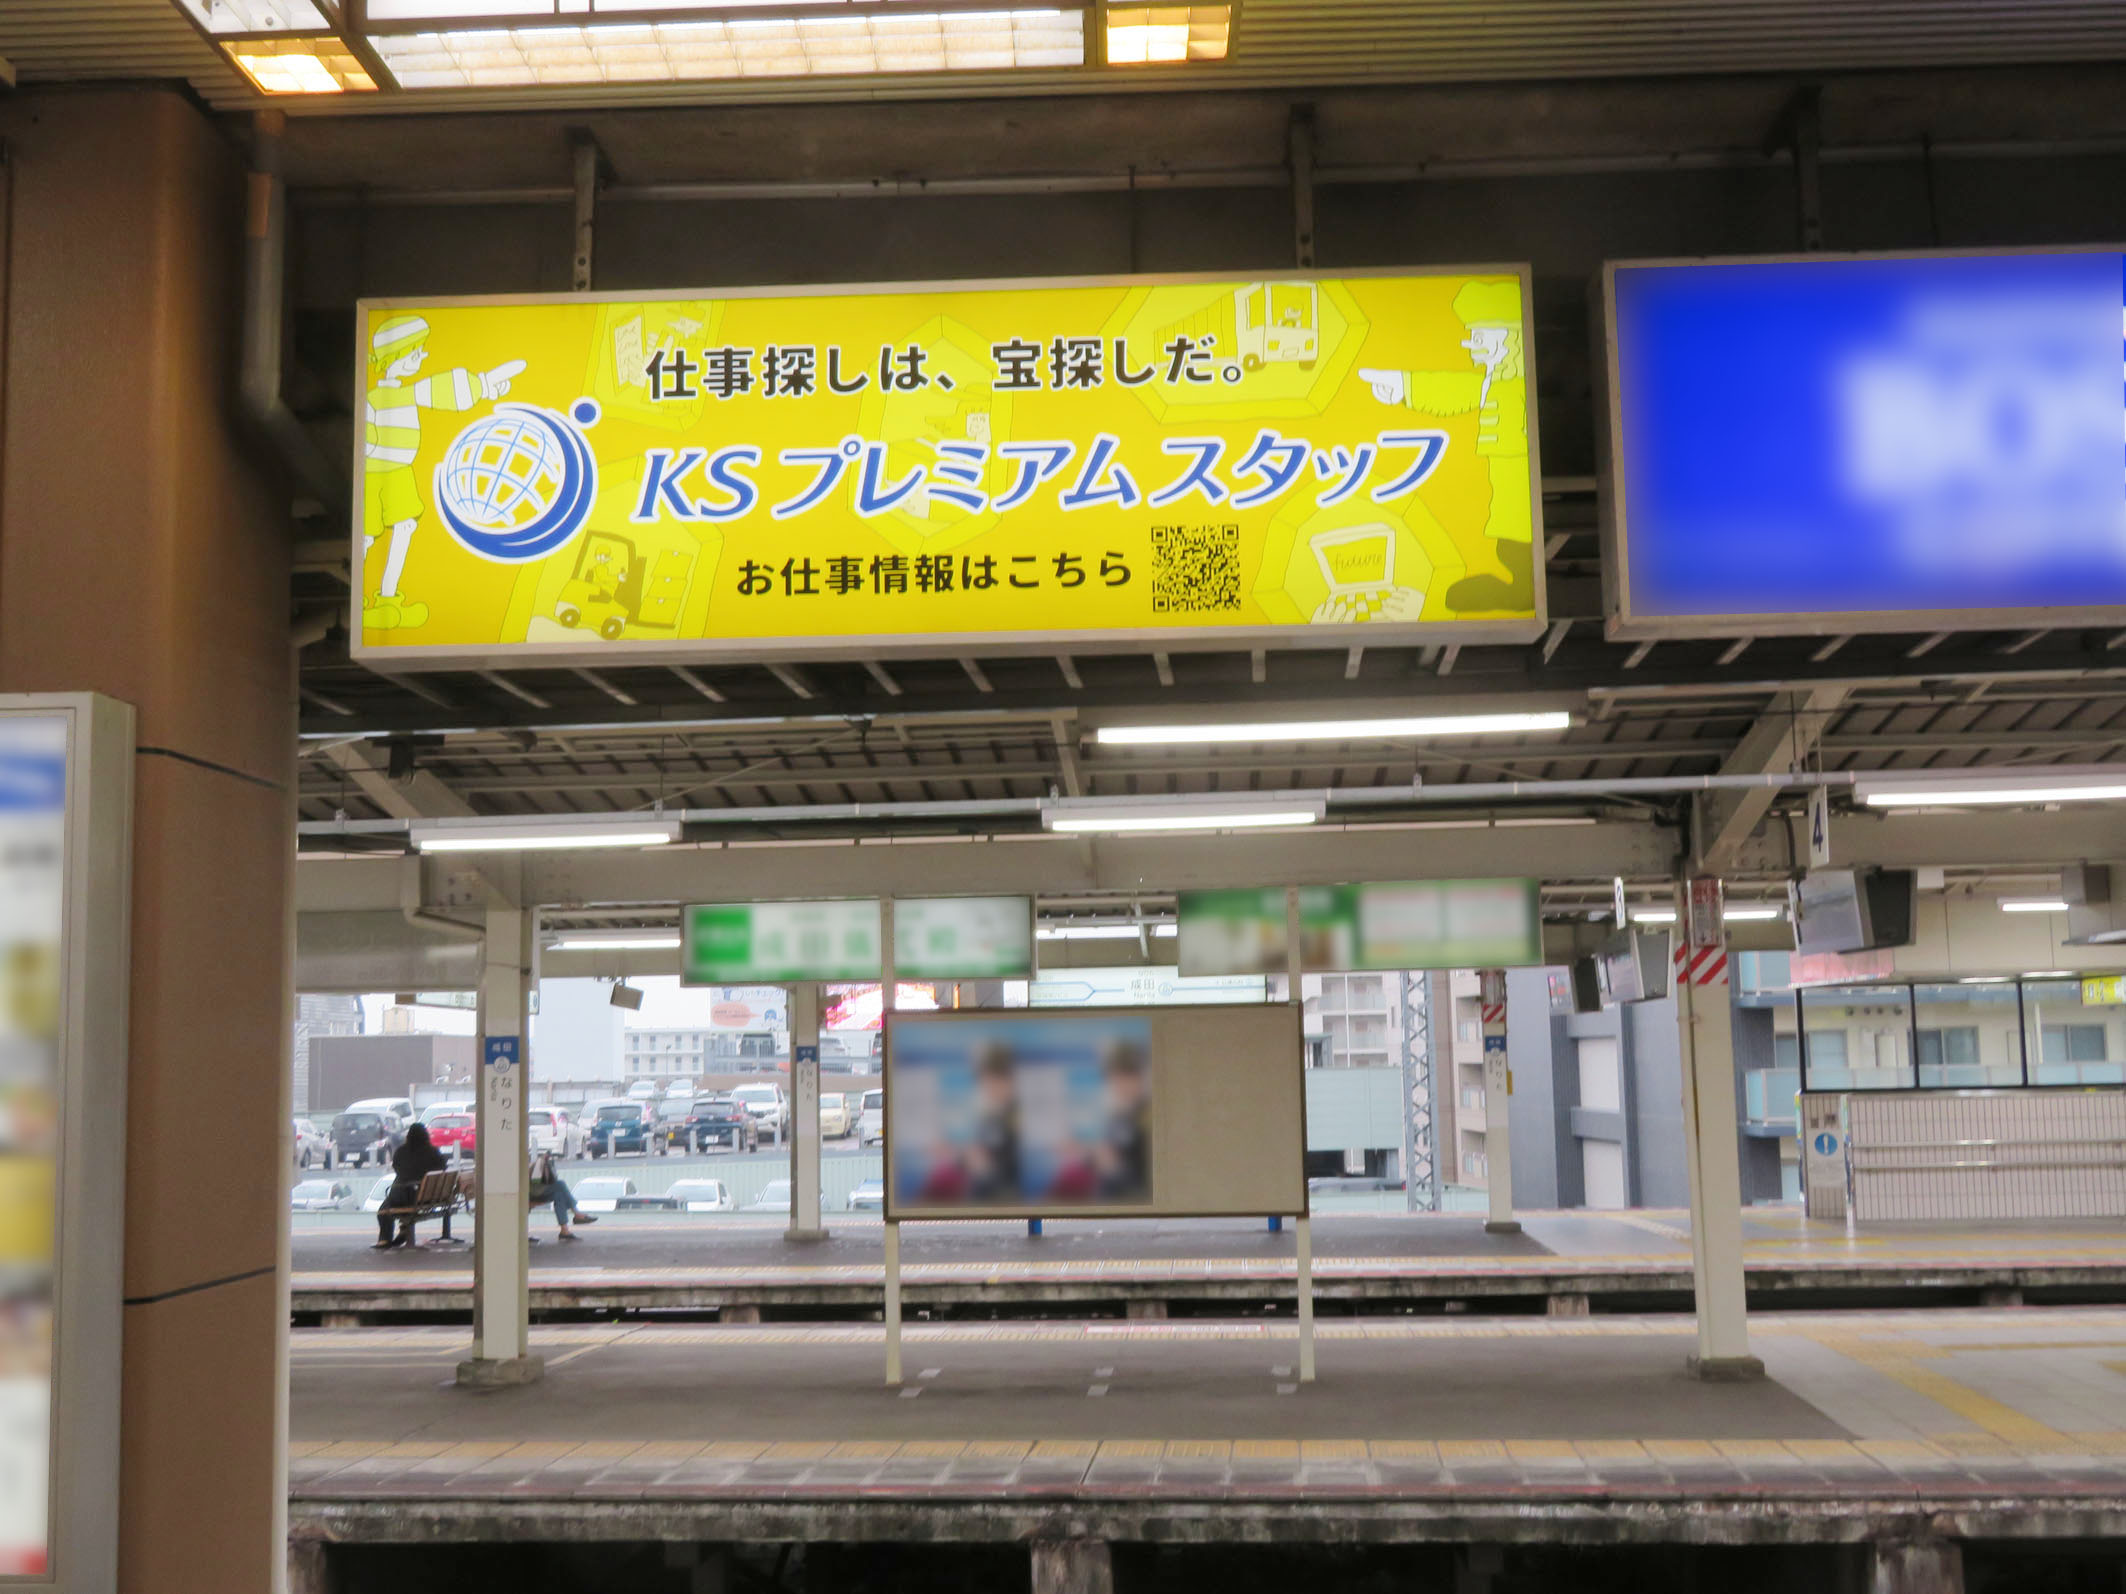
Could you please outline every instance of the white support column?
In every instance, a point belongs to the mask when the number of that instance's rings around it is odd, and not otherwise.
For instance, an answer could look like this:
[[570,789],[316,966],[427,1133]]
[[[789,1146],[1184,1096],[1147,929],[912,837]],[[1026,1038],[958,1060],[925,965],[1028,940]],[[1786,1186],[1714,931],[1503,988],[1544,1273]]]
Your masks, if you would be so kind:
[[820,986],[807,981],[789,987],[792,1051],[790,1117],[791,1220],[785,1238],[794,1241],[814,1241],[826,1238],[821,1213],[820,1058]]
[[1299,1343],[1299,1382],[1312,1383],[1316,1375],[1315,1350],[1314,1292],[1310,1216],[1303,1214],[1296,1220],[1296,1266]]
[[1742,1381],[1764,1377],[1763,1363],[1749,1353],[1742,1241],[1738,1138],[1728,957],[1720,881],[1709,875],[1678,885],[1678,924],[1680,933],[1674,970],[1681,1056],[1682,1108],[1691,1204],[1691,1227],[1698,1340],[1690,1365],[1697,1377],[1713,1381]]
[[1486,1154],[1488,1197],[1487,1233],[1516,1234],[1522,1229],[1514,1214],[1510,1128],[1511,1075],[1507,1048],[1508,1024],[1506,974],[1503,969],[1487,969],[1479,972],[1486,1124]]
[[457,1381],[461,1386],[484,1387],[533,1382],[542,1375],[542,1360],[528,1353],[526,1084],[528,1077],[528,995],[535,977],[535,913],[517,908],[488,909],[479,996],[480,1054],[476,1122],[474,1333],[471,1358],[458,1364]]

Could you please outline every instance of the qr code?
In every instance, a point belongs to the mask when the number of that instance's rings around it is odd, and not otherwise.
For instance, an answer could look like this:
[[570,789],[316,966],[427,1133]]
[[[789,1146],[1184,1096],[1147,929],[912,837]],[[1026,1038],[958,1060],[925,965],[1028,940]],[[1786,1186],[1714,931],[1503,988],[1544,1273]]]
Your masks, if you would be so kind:
[[1156,612],[1198,613],[1241,608],[1240,531],[1239,525],[1153,525],[1152,609]]

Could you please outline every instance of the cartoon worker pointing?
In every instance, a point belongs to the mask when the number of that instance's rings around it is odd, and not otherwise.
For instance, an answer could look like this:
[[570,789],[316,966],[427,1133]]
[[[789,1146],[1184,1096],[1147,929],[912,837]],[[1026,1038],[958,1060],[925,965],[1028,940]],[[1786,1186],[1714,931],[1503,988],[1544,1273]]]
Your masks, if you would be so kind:
[[429,324],[418,314],[389,316],[373,333],[368,361],[373,383],[366,400],[363,490],[365,557],[386,527],[392,534],[378,591],[364,602],[364,628],[381,630],[421,626],[428,616],[427,605],[402,599],[398,589],[410,541],[424,507],[417,489],[413,467],[421,436],[420,410],[464,411],[476,401],[502,398],[526,362],[513,360],[482,374],[458,368],[412,381],[428,354]]
[[1424,415],[1447,416],[1475,412],[1478,418],[1476,453],[1487,462],[1491,486],[1490,511],[1483,531],[1493,544],[1497,573],[1475,572],[1450,586],[1445,595],[1449,610],[1464,613],[1533,609],[1532,512],[1527,433],[1527,401],[1520,287],[1518,281],[1471,281],[1457,293],[1452,306],[1470,334],[1461,342],[1476,369],[1465,371],[1402,372],[1364,368],[1358,373],[1381,403],[1403,405]]

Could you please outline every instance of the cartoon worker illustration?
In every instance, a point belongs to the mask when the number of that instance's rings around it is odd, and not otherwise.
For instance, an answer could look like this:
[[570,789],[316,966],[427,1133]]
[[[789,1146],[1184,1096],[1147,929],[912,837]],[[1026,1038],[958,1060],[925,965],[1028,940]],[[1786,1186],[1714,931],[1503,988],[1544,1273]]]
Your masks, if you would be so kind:
[[1452,306],[1470,334],[1461,342],[1476,369],[1469,371],[1402,372],[1364,368],[1359,373],[1381,403],[1402,405],[1423,414],[1441,417],[1476,412],[1478,419],[1476,453],[1487,461],[1491,486],[1490,510],[1483,533],[1492,541],[1499,572],[1471,574],[1454,583],[1444,595],[1449,609],[1466,613],[1533,608],[1532,513],[1528,452],[1526,380],[1519,283],[1486,279],[1468,283],[1456,295]]
[[509,361],[483,374],[457,368],[414,381],[428,354],[429,323],[416,313],[388,317],[372,335],[369,363],[373,383],[365,405],[364,485],[365,557],[386,527],[392,535],[379,588],[364,604],[363,623],[369,629],[411,628],[426,623],[427,605],[400,597],[399,583],[412,536],[423,510],[413,468],[421,437],[420,410],[465,411],[477,400],[496,400],[507,394],[511,379],[525,368],[523,360]]

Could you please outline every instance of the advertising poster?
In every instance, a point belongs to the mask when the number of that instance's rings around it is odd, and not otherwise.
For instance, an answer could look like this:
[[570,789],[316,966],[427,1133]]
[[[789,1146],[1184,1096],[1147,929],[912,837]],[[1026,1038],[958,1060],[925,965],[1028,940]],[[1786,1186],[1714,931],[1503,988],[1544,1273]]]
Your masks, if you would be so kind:
[[1005,1016],[975,1022],[897,1018],[890,1035],[887,1174],[896,1205],[925,1208],[1124,1206],[1149,1204],[1153,1197],[1151,1023],[1145,1017],[1105,1015]]
[[1611,605],[1613,634],[1647,636],[1845,630],[2007,625],[2034,614],[2045,624],[2112,623],[2126,614],[2126,385],[2121,382],[2121,316],[2126,303],[2126,255],[2095,251],[1626,263],[1609,266]]
[[52,1453],[56,1208],[60,1114],[61,941],[63,929],[67,722],[63,717],[0,717],[0,1578],[47,1572]]
[[1388,641],[1382,632],[1512,640],[1538,635],[1545,612],[1532,550],[1540,545],[1526,274],[1508,269],[1299,278],[1118,280],[645,297],[364,302],[357,316],[363,386],[353,556],[363,592],[355,654],[388,669],[522,655],[595,663],[633,654],[664,659],[1052,644]]

